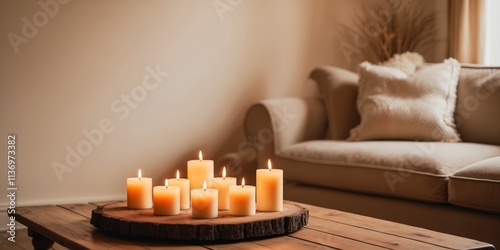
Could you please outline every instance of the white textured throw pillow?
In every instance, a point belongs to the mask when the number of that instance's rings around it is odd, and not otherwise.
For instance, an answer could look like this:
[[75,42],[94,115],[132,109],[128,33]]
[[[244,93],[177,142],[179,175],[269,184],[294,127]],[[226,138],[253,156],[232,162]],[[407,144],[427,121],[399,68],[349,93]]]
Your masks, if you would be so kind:
[[409,75],[399,69],[380,65],[376,65],[366,62],[360,64],[359,73],[360,78],[357,105],[358,110],[361,116],[361,123],[350,131],[349,141],[374,140],[414,140],[456,142],[461,140],[456,130],[453,116],[455,108],[457,86],[460,66],[457,60],[450,58],[439,64],[423,67],[414,73]]
[[397,68],[404,72],[408,75],[410,75],[416,72],[417,68],[423,65],[424,64],[424,60],[423,56],[418,53],[414,52],[404,52],[406,53],[399,54],[395,54],[393,57],[386,61],[381,63],[381,65],[386,66]]

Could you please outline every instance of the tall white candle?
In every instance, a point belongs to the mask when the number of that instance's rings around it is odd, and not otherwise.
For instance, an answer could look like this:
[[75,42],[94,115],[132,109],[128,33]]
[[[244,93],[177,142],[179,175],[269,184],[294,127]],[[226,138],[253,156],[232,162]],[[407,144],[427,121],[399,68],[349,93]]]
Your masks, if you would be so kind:
[[243,216],[247,216],[256,214],[255,201],[255,187],[253,186],[246,185],[243,177],[241,186],[229,186],[229,197],[230,201],[229,212],[230,215]]
[[257,191],[257,211],[282,211],[283,207],[283,171],[280,169],[272,169],[270,160],[268,160],[268,169],[258,169],[256,173]]
[[214,189],[207,189],[205,181],[202,189],[197,189],[191,190],[192,214],[192,218],[216,218],[218,215],[218,190]]
[[147,209],[151,208],[153,204],[152,201],[152,178],[142,177],[142,173],[139,168],[137,178],[133,177],[134,178],[127,178],[127,207],[130,209]]
[[176,215],[180,213],[180,188],[177,186],[169,186],[168,180],[166,178],[165,182],[165,186],[155,186],[153,190],[153,210],[155,215]]
[[202,189],[204,181],[206,181],[207,187],[210,188],[212,187],[212,181],[214,177],[214,164],[213,160],[203,160],[202,152],[199,150],[199,160],[191,160],[187,162],[188,174],[188,178],[190,182],[190,190],[197,189]]
[[218,209],[221,210],[228,210],[229,208],[229,187],[232,186],[236,185],[236,178],[232,177],[226,177],[226,169],[224,166],[223,170],[222,177],[218,177],[213,179],[212,188],[219,190],[218,191]]
[[175,179],[169,179],[169,185],[174,186],[176,186],[180,188],[180,209],[189,209],[190,207],[190,182],[189,180],[184,178],[180,178],[179,170],[177,170],[176,177]]

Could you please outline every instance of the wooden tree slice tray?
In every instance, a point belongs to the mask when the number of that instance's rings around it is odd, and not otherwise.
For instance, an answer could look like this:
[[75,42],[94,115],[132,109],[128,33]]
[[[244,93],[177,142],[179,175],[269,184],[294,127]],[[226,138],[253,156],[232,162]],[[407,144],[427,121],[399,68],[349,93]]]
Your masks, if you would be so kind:
[[229,241],[242,240],[260,237],[276,236],[291,233],[300,229],[308,223],[309,211],[302,207],[284,201],[282,212],[258,212],[252,216],[230,216],[228,211],[219,211],[218,217],[213,219],[196,219],[191,217],[191,210],[181,210],[180,215],[168,216],[155,216],[152,209],[142,210],[131,210],[126,208],[126,202],[123,202],[99,206],[92,211],[91,224],[100,230],[124,236],[178,240],[223,241]]

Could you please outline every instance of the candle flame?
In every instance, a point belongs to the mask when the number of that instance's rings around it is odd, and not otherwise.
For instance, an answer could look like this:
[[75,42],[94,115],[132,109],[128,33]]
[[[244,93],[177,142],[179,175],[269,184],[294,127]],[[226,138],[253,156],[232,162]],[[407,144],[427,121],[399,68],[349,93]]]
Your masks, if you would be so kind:
[[206,181],[204,181],[203,186],[204,191],[206,191],[207,187]]
[[199,160],[202,161],[203,159],[202,151],[200,149],[199,154]]
[[138,175],[139,181],[142,177],[142,173],[140,168],[138,171]]
[[268,168],[270,172],[272,169],[272,167],[270,159],[268,159]]
[[168,190],[168,179],[165,179],[165,186]]
[[226,177],[226,169],[224,166],[223,169],[222,176],[224,180]]
[[180,177],[179,170],[177,170],[176,174],[176,178],[179,182]]
[[245,185],[245,181],[243,177],[242,180],[242,189]]

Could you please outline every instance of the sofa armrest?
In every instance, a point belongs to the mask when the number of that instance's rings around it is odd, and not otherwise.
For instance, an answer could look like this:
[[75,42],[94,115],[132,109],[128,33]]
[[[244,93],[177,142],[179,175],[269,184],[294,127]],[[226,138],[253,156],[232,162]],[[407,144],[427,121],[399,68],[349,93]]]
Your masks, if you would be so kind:
[[274,154],[288,145],[304,141],[324,138],[327,126],[327,117],[325,108],[323,102],[320,98],[281,98],[279,99],[270,99],[261,101],[253,105],[246,113],[244,125],[247,138],[256,154],[258,167],[263,168],[267,167],[266,163],[267,159],[274,159]]

